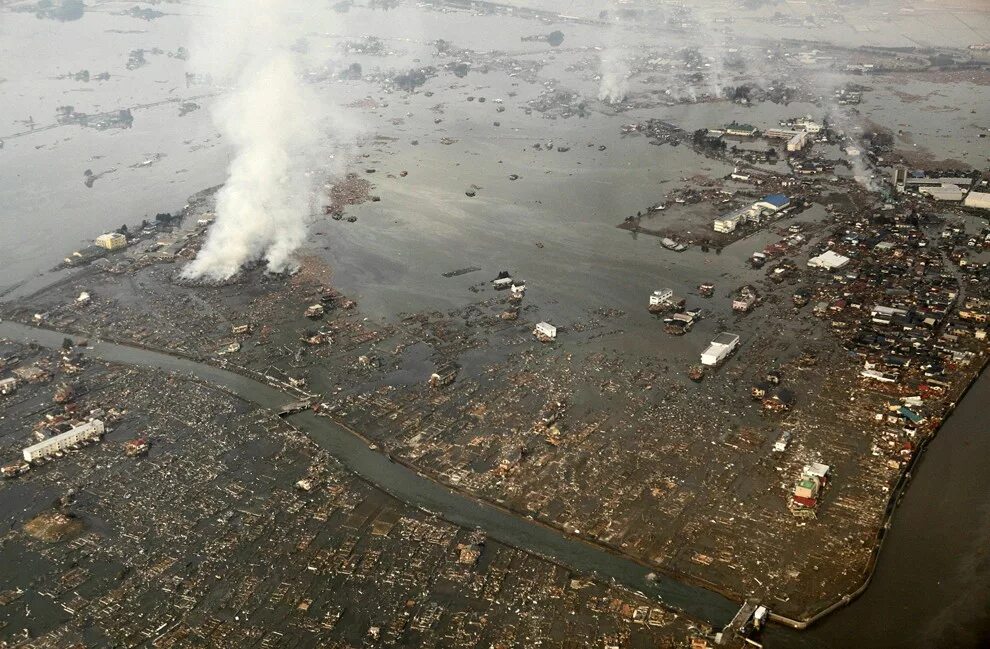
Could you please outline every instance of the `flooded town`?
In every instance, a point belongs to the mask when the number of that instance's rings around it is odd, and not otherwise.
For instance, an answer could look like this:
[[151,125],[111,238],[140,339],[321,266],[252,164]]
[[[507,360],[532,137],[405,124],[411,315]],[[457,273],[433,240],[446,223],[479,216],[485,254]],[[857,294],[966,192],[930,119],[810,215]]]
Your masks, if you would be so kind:
[[[979,647],[990,635],[987,562],[978,554],[905,556],[893,535],[924,535],[898,519],[902,506],[940,509],[924,459],[942,447],[972,444],[966,495],[979,495],[988,456],[976,415],[954,414],[982,401],[990,316],[990,9],[979,2],[546,2],[346,2],[288,10],[266,0],[149,6],[61,1],[0,6],[24,34],[0,37],[14,44],[103,33],[119,44],[26,76],[0,70],[15,120],[0,125],[0,158],[23,179],[5,182],[10,259],[0,290],[0,646],[459,647]],[[891,551],[908,573],[915,562],[959,561],[965,571],[938,575],[973,608],[936,604],[901,588],[897,607],[930,612],[887,629],[866,592],[885,589]],[[951,524],[978,549],[988,512],[977,504]]]

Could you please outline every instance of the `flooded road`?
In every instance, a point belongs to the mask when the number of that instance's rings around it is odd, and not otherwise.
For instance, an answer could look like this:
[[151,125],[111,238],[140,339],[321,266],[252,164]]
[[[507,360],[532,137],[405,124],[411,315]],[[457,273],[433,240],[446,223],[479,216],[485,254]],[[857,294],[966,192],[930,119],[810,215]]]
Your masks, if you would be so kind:
[[[668,606],[720,627],[729,621],[737,608],[736,604],[716,593],[662,577],[652,581],[648,577],[650,569],[636,562],[488,504],[472,499],[421,476],[372,449],[357,435],[325,418],[305,412],[291,417],[291,422],[343,463],[349,470],[405,503],[430,512],[463,527],[481,529],[493,539],[655,598]],[[241,375],[202,363],[134,347],[96,341],[86,352],[89,356],[112,362],[152,368],[185,375],[225,389],[248,401],[269,409],[276,409],[295,399],[276,389]],[[63,343],[64,334],[8,322],[0,322],[0,336],[24,343],[36,342],[47,347],[57,347]]]

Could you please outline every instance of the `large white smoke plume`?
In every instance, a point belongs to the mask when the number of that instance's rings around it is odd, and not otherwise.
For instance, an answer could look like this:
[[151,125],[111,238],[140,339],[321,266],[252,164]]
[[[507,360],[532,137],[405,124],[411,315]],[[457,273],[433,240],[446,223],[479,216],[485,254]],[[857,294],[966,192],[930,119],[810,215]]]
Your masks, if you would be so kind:
[[191,70],[229,88],[213,105],[213,119],[233,153],[226,183],[217,195],[216,219],[197,258],[183,269],[183,278],[221,281],[235,274],[246,263],[263,260],[271,273],[293,269],[293,252],[304,242],[310,217],[314,184],[309,178],[323,179],[309,173],[328,155],[325,134],[329,115],[326,99],[318,97],[302,78],[302,61],[292,46],[306,31],[305,15],[323,8],[308,0],[220,0],[208,9],[209,15],[196,20],[191,47]]

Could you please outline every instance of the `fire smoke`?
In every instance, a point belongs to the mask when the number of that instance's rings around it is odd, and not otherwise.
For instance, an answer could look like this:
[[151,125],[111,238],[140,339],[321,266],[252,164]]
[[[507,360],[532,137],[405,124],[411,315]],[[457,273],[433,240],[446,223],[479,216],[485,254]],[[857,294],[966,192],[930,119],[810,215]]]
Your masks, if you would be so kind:
[[630,73],[624,50],[610,47],[603,52],[600,59],[601,75],[598,97],[600,101],[612,104],[621,103],[627,96],[629,89],[628,77]]
[[606,32],[604,48],[600,55],[600,79],[598,95],[598,100],[611,104],[617,104],[624,101],[629,91],[629,83],[630,69],[627,53],[622,44],[624,35],[621,31],[621,27],[616,18],[610,17],[610,24]]
[[233,152],[226,183],[217,195],[216,218],[197,257],[181,271],[185,279],[221,281],[233,276],[245,264],[264,260],[269,272],[282,272],[294,269],[293,253],[306,239],[314,187],[309,175],[320,156],[328,157],[325,134],[329,113],[326,104],[302,78],[301,55],[291,47],[304,32],[305,23],[300,19],[311,9],[319,11],[313,2],[284,3],[280,0],[220,0],[214,15],[199,20],[194,30],[191,67],[195,74],[208,75],[216,82],[233,86],[219,98],[211,110],[214,122]]

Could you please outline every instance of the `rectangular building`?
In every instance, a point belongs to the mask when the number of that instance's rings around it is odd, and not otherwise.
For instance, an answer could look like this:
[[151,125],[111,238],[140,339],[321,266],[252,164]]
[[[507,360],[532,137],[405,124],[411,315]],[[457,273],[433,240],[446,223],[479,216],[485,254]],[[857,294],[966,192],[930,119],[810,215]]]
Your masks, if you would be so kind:
[[105,429],[103,421],[96,419],[75,427],[65,432],[23,449],[23,459],[28,462],[34,462],[63,451],[73,445],[96,440],[103,434]]
[[535,327],[533,333],[537,338],[543,341],[550,341],[555,339],[557,334],[557,328],[548,322],[539,322]]
[[113,232],[111,233],[106,233],[98,236],[95,241],[95,245],[108,250],[119,250],[127,247],[127,240],[125,236],[118,232]]
[[828,250],[823,253],[808,260],[807,265],[810,268],[817,268],[829,270],[834,270],[842,268],[850,262],[850,258],[839,254],[831,250]]
[[982,209],[990,209],[990,193],[986,192],[971,191],[965,198],[963,204],[967,207]]
[[16,390],[17,386],[17,379],[14,377],[11,377],[0,380],[0,395],[4,395],[11,394]]
[[718,335],[701,355],[701,361],[702,365],[711,366],[717,366],[737,348],[740,339],[738,335],[726,332]]

